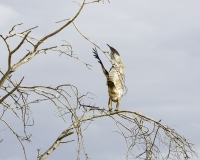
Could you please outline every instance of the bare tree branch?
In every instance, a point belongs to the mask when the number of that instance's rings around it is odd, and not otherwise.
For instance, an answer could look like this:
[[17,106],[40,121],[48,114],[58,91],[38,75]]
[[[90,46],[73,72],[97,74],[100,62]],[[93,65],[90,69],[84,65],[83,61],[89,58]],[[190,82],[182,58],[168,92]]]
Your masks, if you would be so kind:
[[16,27],[23,24],[24,23],[19,23],[21,24],[17,24],[12,27],[13,28],[9,31],[9,35],[10,34],[14,31]]
[[74,17],[70,19],[67,23],[57,30],[48,35],[44,37],[40,40],[39,41],[35,46],[34,51],[35,52],[40,44],[42,43],[47,39],[53,36],[58,33],[63,29],[66,27],[75,20],[83,8],[84,6],[85,0],[83,0],[83,3],[78,11]]
[[70,132],[70,130],[66,132],[63,132],[57,139],[51,147],[43,154],[38,156],[38,160],[43,160],[46,159],[62,142],[60,141],[63,141],[61,140],[68,136],[74,133],[75,132]]
[[74,21],[73,24],[77,31],[87,40],[98,48],[104,53],[108,60],[112,63],[109,56],[108,57],[107,52],[102,50],[96,43],[92,41],[83,34],[77,27]]
[[[68,128],[63,129],[63,131],[49,148],[48,146],[46,150],[43,154],[40,149],[37,150],[38,154],[38,160],[44,160],[57,148],[62,144],[65,144],[77,140],[77,159],[80,159],[83,154],[86,160],[89,160],[89,156],[85,145],[84,134],[93,122],[98,118],[102,118],[107,117],[114,121],[117,127],[116,133],[120,134],[123,137],[127,147],[126,155],[126,159],[144,159],[148,160],[159,159],[165,160],[170,159],[182,159],[186,160],[193,156],[198,156],[192,144],[172,128],[138,112],[127,110],[116,111],[112,112],[98,106],[84,103],[86,98],[90,98],[96,95],[89,92],[81,95],[77,87],[71,84],[62,84],[55,87],[39,85],[38,86],[24,85],[21,84],[24,78],[17,84],[13,79],[12,74],[17,68],[33,59],[37,55],[42,53],[46,54],[53,51],[57,53],[66,55],[76,59],[82,63],[85,64],[88,69],[91,69],[91,65],[83,61],[73,53],[72,45],[66,41],[60,45],[54,45],[44,48],[40,48],[43,43],[48,39],[54,36],[72,23],[81,36],[101,50],[111,62],[107,52],[102,50],[96,43],[88,38],[79,30],[74,21],[81,12],[85,4],[104,2],[103,0],[93,0],[89,1],[83,0],[83,2],[75,2],[81,7],[72,18],[59,21],[57,23],[68,21],[59,28],[51,33],[39,39],[39,40],[30,35],[31,32],[39,26],[33,27],[20,32],[15,31],[16,27],[22,25],[22,23],[13,26],[7,36],[0,35],[6,45],[8,53],[8,69],[4,72],[0,70],[1,75],[0,82],[0,89],[1,93],[0,106],[2,110],[0,117],[0,121],[4,123],[17,138],[23,150],[24,157],[27,160],[26,149],[24,146],[23,141],[30,142],[32,134],[28,134],[27,128],[34,125],[34,119],[31,108],[33,105],[44,102],[50,102],[57,109],[56,113],[64,122],[69,124]],[[14,130],[5,118],[6,113],[16,117],[22,124],[23,129],[20,135]],[[33,49],[27,49],[27,53],[22,56],[17,62],[16,64],[12,64],[12,56],[22,47],[24,43],[28,43]],[[12,50],[8,42],[8,40],[15,37],[19,37],[20,40]],[[75,140],[66,141],[63,139],[73,134],[77,134]],[[160,146],[165,147],[164,153]],[[0,133],[4,132],[1,128]],[[1,138],[0,142],[2,142],[3,138]]]
[[24,36],[22,40],[19,44],[14,50],[10,52],[10,56],[11,55],[17,51],[21,46],[23,44],[27,37],[31,32],[32,31],[28,31],[25,36]]
[[23,148],[24,155],[26,160],[27,160],[27,158],[26,151],[21,139],[20,138],[20,137],[12,128],[4,119],[0,118],[0,120],[4,122],[13,133],[17,138],[20,143],[22,148]]
[[15,88],[14,88],[6,95],[2,98],[0,100],[0,104],[8,97],[17,89],[18,89],[19,85],[20,85],[24,78],[24,76],[21,81],[20,80],[19,84],[17,84]]

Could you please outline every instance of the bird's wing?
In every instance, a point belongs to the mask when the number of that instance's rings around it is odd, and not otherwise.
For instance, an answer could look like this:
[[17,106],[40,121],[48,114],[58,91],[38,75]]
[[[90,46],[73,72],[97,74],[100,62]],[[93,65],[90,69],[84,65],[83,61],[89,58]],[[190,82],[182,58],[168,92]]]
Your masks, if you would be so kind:
[[99,57],[98,53],[96,48],[93,48],[94,57],[97,59],[98,59],[98,61],[101,65],[103,72],[106,77],[107,79],[109,74],[108,72],[105,68],[100,58]]

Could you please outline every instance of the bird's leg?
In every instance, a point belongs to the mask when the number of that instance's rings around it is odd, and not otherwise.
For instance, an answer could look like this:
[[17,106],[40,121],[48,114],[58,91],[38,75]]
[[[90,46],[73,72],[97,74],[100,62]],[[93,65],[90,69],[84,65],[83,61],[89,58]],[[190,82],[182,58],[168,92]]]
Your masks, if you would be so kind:
[[112,102],[111,98],[109,98],[108,105],[109,111],[113,110],[112,109]]
[[122,98],[118,98],[117,101],[116,107],[115,111],[118,111],[120,105],[121,99]]

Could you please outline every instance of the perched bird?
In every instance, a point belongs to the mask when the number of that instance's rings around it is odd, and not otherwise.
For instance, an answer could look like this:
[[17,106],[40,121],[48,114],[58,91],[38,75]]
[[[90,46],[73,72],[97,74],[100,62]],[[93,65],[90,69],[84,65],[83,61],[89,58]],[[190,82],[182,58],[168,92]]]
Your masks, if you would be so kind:
[[98,59],[98,61],[101,65],[104,75],[106,76],[108,89],[109,98],[108,105],[109,111],[113,110],[112,109],[112,102],[117,102],[115,111],[118,111],[120,105],[122,94],[123,96],[124,88],[123,82],[124,78],[124,65],[122,60],[119,54],[116,49],[115,49],[107,44],[111,51],[110,55],[111,59],[112,67],[111,67],[109,72],[106,70],[97,52],[96,47],[94,50],[93,48],[94,57]]

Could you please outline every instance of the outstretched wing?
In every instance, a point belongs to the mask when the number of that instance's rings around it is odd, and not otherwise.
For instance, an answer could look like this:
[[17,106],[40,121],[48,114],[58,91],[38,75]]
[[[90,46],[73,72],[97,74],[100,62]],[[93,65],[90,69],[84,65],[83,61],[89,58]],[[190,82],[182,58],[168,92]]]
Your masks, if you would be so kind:
[[98,61],[101,65],[104,75],[108,78],[109,73],[108,72],[105,68],[100,58],[99,57],[98,53],[96,48],[93,48],[94,57],[97,59],[98,59]]

